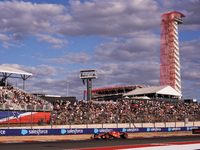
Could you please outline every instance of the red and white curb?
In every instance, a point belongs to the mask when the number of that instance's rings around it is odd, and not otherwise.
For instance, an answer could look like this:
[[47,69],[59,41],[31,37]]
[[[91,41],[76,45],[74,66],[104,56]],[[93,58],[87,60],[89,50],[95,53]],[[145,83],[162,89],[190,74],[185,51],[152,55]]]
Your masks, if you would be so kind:
[[169,143],[159,143],[151,144],[135,145],[128,145],[122,146],[106,147],[93,148],[79,149],[73,149],[76,150],[121,150],[119,149],[123,150],[121,149],[126,150],[130,150],[139,148],[144,149],[144,148],[147,149],[151,147],[154,149],[157,147],[159,147],[159,150],[161,147],[161,150],[163,145],[163,147],[166,146],[178,146],[183,145],[181,146],[185,145],[198,144],[200,144],[200,141],[194,141],[190,142],[185,142]]

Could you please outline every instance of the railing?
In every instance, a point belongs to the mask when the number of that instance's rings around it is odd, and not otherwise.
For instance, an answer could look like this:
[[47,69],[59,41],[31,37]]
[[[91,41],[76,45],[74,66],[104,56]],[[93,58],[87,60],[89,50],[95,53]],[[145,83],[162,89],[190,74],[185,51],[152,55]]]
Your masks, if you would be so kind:
[[174,45],[177,51],[179,51],[179,47],[175,44]]
[[4,103],[0,103],[0,111],[6,111],[10,110],[15,111],[33,111],[35,112],[40,111],[44,112],[48,111],[52,111],[53,109],[53,108],[52,104],[49,103],[44,105],[40,104],[42,105],[33,105],[35,104],[29,105],[28,104],[22,105],[14,103],[7,101],[9,102]]
[[25,121],[24,118],[19,116],[15,121],[11,120],[14,118],[11,116],[9,116],[9,111],[5,111],[4,116],[0,116],[0,118],[5,118],[4,120],[0,119],[0,128],[11,128],[9,127],[21,128],[25,127],[32,128],[105,128],[105,127],[109,128],[117,127],[115,128],[122,127],[130,128],[141,127],[177,127],[196,126],[200,126],[200,114],[195,114],[175,115],[169,114],[147,115],[138,115],[131,113],[127,113],[123,114],[119,113],[115,114],[105,113],[100,114],[96,113],[94,114],[90,112],[79,113],[68,112],[56,113],[52,113],[46,114],[41,116],[41,115],[32,114],[32,111],[30,115]]

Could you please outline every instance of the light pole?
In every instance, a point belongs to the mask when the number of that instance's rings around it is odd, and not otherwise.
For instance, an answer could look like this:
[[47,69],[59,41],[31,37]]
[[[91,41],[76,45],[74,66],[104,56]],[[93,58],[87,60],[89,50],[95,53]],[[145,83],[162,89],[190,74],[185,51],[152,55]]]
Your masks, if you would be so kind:
[[68,93],[69,85],[69,81],[67,79],[67,96],[68,98]]

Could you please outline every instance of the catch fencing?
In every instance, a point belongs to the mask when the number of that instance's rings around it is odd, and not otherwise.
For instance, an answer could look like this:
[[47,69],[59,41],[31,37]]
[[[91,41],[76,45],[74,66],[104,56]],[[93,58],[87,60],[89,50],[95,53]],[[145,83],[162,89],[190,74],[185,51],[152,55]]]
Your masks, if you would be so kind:
[[158,127],[177,127],[200,126],[200,114],[175,115],[170,114],[162,115],[145,115],[123,114],[118,114],[114,116],[104,113],[100,115],[96,114],[92,114],[88,112],[81,114],[77,114],[61,112],[38,112],[30,111],[32,112],[20,111],[13,111],[10,110],[6,111],[0,111],[0,128],[31,128],[29,129],[36,128],[46,128],[50,129],[61,128],[69,128],[67,129],[74,128],[129,128]]

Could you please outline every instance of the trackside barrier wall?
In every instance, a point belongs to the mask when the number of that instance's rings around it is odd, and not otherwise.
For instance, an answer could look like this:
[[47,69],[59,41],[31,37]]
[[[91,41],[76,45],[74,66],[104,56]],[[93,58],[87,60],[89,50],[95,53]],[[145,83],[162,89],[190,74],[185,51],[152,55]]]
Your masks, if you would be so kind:
[[168,127],[166,128],[99,128],[81,129],[76,129],[78,128],[70,129],[0,129],[0,136],[34,136],[43,135],[67,135],[86,134],[103,133],[107,132],[111,131],[111,130],[119,132],[120,131],[125,131],[129,133],[148,132],[168,132],[187,131],[191,131],[194,129],[200,129],[200,127]]

